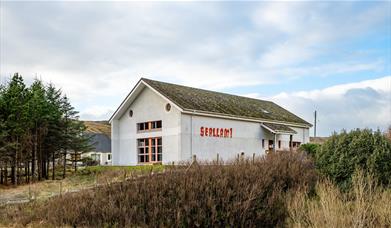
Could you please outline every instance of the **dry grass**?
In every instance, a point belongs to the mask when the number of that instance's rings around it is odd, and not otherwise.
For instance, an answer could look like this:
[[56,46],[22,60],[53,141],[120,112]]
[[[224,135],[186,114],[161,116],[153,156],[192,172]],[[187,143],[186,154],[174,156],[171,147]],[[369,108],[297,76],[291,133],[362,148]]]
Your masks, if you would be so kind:
[[126,166],[104,166],[82,167],[75,173],[69,173],[67,178],[59,180],[48,180],[24,185],[20,185],[16,187],[12,186],[0,186],[0,205],[17,203],[40,200],[45,200],[53,196],[70,192],[75,192],[101,185],[122,181],[126,180],[132,176],[141,176],[151,172],[155,173],[164,171],[164,166],[160,165],[155,165],[153,166]]
[[56,197],[43,204],[37,204],[32,211],[22,209],[12,222],[23,225],[38,223],[54,226],[65,226],[63,225],[94,227],[115,226],[119,227],[140,226],[164,227],[213,226],[279,227],[284,226],[287,214],[285,203],[285,195],[288,191],[299,188],[304,185],[309,186],[314,186],[316,181],[316,175],[311,161],[298,154],[283,153],[276,155],[271,155],[256,161],[242,161],[227,165],[216,164],[196,165],[189,169],[184,169],[180,167],[173,167],[160,174],[155,174],[142,177],[136,177],[124,182],[108,184],[98,188]]
[[[38,201],[23,205],[17,205],[0,208],[0,221],[3,225],[19,227],[29,226],[34,227],[143,227],[147,226],[158,227],[192,227],[196,226],[207,227],[211,226],[248,227],[391,227],[391,189],[379,187],[372,177],[359,172],[353,177],[353,188],[348,192],[341,192],[332,182],[325,180],[318,181],[312,162],[300,154],[292,153],[271,154],[271,155],[255,161],[245,160],[224,165],[215,163],[203,165],[195,165],[188,169],[181,167],[165,167],[164,172],[158,167],[144,167],[121,169],[117,167],[107,168],[93,168],[85,170],[83,175],[92,176],[104,173],[108,176],[102,175],[101,186],[75,193],[70,193],[56,197],[44,202]],[[108,181],[116,178],[116,182]]]
[[329,181],[325,180],[318,183],[316,187],[317,197],[309,197],[306,192],[301,189],[287,198],[287,203],[289,214],[288,224],[293,227],[391,227],[391,193],[390,189],[386,189],[379,187],[371,176],[365,176],[362,172],[358,172],[353,179],[353,187],[349,193],[341,193],[337,187]]

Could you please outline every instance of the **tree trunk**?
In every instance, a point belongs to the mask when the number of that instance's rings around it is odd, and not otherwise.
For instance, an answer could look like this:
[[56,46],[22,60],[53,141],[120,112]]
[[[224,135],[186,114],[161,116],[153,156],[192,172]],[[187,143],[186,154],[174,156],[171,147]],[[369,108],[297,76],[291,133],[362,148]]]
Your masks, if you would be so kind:
[[77,169],[77,153],[75,150],[74,155],[74,170],[76,173]]
[[13,184],[16,185],[18,184],[18,171],[19,173],[18,166],[18,139],[17,137],[16,144],[15,155],[14,164],[13,177],[14,181]]
[[31,172],[32,174],[32,181],[36,180],[35,179],[36,161],[37,163],[36,159],[37,145],[37,129],[35,129],[35,133],[34,138],[35,136],[34,143],[34,147],[32,151],[32,166],[31,164],[32,168]]
[[5,175],[4,184],[7,185],[8,183],[8,167],[6,162],[5,169],[5,173],[4,171]]
[[65,148],[64,154],[63,169],[63,180],[66,176],[66,161],[67,151]]
[[16,183],[16,175],[15,166],[15,162],[12,167],[11,165],[11,182],[14,186]]
[[52,180],[55,180],[55,154],[53,150],[52,155]]
[[4,172],[3,174],[3,169],[4,168],[0,167],[0,183],[1,185],[4,184],[3,178]]
[[27,168],[28,166],[26,160],[24,163],[24,171],[25,183],[28,183],[28,173]]
[[27,161],[27,183],[30,183],[30,161]]
[[41,140],[39,136],[38,141],[38,146],[37,144],[38,150],[38,180],[40,181],[42,180],[43,172],[43,168],[42,170],[43,164],[42,166],[43,160],[42,152],[41,148],[41,144],[40,142]]

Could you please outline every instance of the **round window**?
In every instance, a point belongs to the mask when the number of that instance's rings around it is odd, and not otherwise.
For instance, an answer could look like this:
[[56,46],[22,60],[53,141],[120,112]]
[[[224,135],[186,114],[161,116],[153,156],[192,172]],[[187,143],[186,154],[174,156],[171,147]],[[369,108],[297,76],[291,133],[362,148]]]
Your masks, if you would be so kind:
[[133,115],[133,111],[131,109],[129,112],[129,117],[132,117]]
[[171,109],[171,106],[168,102],[166,105],[166,110],[168,113]]

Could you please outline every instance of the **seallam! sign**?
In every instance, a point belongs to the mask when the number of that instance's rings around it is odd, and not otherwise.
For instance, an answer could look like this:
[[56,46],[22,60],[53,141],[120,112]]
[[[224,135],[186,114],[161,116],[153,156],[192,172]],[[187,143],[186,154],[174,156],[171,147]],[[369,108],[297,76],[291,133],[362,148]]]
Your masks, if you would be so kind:
[[217,137],[228,138],[232,138],[233,133],[233,129],[231,128],[219,128],[205,127],[201,127],[200,130],[200,136],[203,137]]

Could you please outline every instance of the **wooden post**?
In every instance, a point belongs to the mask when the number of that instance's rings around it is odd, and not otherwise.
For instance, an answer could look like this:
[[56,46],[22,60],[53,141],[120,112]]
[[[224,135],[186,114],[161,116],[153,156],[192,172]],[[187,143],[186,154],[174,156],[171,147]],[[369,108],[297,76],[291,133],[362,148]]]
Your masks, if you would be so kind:
[[273,152],[276,152],[276,145],[277,141],[276,143],[277,139],[277,135],[275,132],[274,137],[273,148]]
[[62,181],[60,181],[60,185],[59,194],[61,197],[62,193]]
[[290,135],[289,147],[291,152],[292,152],[293,148],[293,144],[292,146],[293,142],[292,143],[293,139],[293,135]]
[[255,153],[253,153],[253,157],[252,162],[254,165],[255,161]]
[[197,155],[193,155],[192,162],[195,163],[197,161],[196,156]]
[[219,164],[219,153],[217,153],[217,164]]

